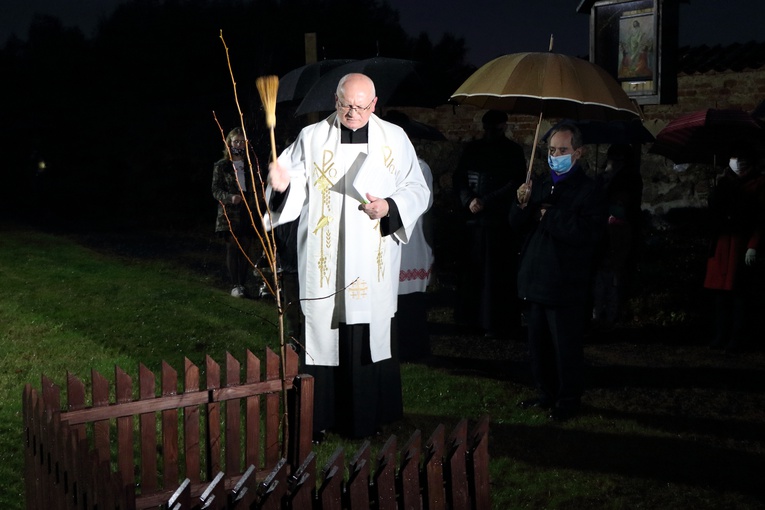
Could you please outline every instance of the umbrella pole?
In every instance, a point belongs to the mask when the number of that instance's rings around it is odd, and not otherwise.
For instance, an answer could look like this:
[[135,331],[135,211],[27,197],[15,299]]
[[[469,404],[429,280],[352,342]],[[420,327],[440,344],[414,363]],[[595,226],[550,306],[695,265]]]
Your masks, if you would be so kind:
[[543,112],[540,112],[539,118],[535,133],[529,165],[526,178],[526,184],[530,183],[533,163],[537,144],[539,135],[539,132],[543,116]]

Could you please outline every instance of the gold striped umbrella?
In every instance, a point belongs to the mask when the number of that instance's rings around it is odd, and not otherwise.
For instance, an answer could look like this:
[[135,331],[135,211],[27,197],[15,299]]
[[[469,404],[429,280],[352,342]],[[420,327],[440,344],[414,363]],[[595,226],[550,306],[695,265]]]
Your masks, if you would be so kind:
[[[505,55],[488,62],[476,71],[451,95],[450,102],[473,105],[480,108],[501,110],[514,114],[539,115],[539,120],[532,149],[536,148],[542,118],[568,118],[578,120],[588,119],[606,121],[641,118],[641,112],[614,78],[597,65],[582,59],[552,52],[530,52]],[[534,152],[528,169],[530,175]]]

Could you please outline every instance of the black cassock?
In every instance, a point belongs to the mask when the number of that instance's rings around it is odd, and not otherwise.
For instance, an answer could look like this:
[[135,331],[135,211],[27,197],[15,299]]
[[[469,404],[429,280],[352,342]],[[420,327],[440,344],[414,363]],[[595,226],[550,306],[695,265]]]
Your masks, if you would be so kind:
[[314,437],[320,436],[322,431],[333,431],[345,436],[358,438],[371,436],[378,432],[382,425],[399,420],[403,415],[403,405],[400,366],[398,359],[395,326],[395,320],[392,325],[391,358],[374,363],[371,360],[369,345],[369,324],[340,325],[339,346],[339,366],[304,365],[301,371],[314,376]]

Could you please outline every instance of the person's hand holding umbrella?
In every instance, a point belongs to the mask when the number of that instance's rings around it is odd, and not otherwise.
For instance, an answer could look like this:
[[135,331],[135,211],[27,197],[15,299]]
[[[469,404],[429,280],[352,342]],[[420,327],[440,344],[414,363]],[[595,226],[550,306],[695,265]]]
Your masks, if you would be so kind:
[[522,209],[525,208],[529,201],[531,195],[532,181],[529,180],[520,185],[517,191],[517,197],[519,205]]

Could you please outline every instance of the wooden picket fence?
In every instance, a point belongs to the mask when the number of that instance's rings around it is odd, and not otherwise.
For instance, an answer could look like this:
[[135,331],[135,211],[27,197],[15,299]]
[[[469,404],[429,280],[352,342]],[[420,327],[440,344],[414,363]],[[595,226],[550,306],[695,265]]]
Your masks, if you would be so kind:
[[484,416],[468,436],[467,420],[462,420],[445,441],[443,425],[439,425],[422,448],[420,431],[415,431],[396,459],[396,437],[392,435],[376,456],[372,471],[370,443],[365,441],[347,465],[348,479],[344,479],[345,466],[342,447],[337,449],[322,470],[322,479],[317,490],[316,455],[313,451],[292,474],[283,458],[264,481],[256,480],[253,469],[243,475],[231,492],[227,492],[222,485],[223,472],[210,483],[200,498],[192,498],[188,479],[176,492],[165,507],[169,510],[235,510],[248,509],[271,510],[306,509],[313,510],[393,510],[404,509],[451,510],[474,509],[487,510],[491,508],[488,471],[488,417]]
[[[136,401],[131,377],[116,366],[113,394],[108,381],[96,371],[91,373],[90,398],[86,397],[86,384],[67,373],[67,404],[62,408],[60,388],[43,375],[41,392],[27,384],[23,393],[26,505],[27,510],[134,510],[156,508],[177,510],[206,509],[279,509],[354,510],[363,508],[390,509],[489,509],[488,444],[488,417],[481,419],[469,436],[464,419],[445,442],[443,426],[437,427],[422,449],[419,430],[412,436],[395,461],[396,438],[392,436],[377,456],[372,477],[369,444],[365,442],[348,465],[349,481],[342,480],[345,470],[342,450],[338,450],[322,470],[322,482],[318,490],[315,454],[312,449],[313,377],[299,374],[297,354],[288,348],[285,362],[287,403],[282,401],[281,357],[266,348],[266,363],[261,377],[261,361],[248,350],[243,382],[240,363],[230,354],[226,354],[225,381],[221,381],[221,367],[208,356],[205,361],[205,385],[200,386],[200,369],[187,359],[184,367],[183,392],[178,391],[178,374],[164,362],[161,368],[159,394],[155,391],[156,375],[140,364]],[[289,423],[283,423],[286,409]]]

